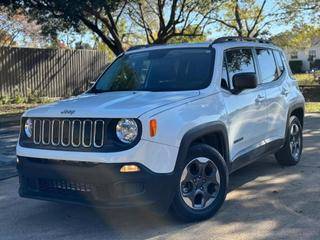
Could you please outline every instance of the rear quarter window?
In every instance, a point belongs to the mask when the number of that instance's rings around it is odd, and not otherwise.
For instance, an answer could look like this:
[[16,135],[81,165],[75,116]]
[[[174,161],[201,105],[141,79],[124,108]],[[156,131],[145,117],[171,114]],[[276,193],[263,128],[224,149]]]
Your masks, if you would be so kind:
[[285,64],[281,56],[281,53],[279,51],[275,50],[273,51],[274,55],[274,56],[276,60],[276,61],[280,74],[281,75],[285,70]]

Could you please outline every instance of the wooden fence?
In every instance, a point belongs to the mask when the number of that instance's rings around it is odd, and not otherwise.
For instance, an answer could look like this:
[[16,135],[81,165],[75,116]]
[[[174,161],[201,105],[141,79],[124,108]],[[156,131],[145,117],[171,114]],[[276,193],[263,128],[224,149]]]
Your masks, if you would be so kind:
[[18,94],[25,96],[30,92],[36,93],[41,96],[56,97],[65,97],[79,93],[87,88],[89,83],[95,80],[100,73],[104,70],[107,64],[107,56],[102,52],[91,50],[72,50],[50,49],[16,48],[10,47],[0,47],[0,97],[5,95],[12,96]]

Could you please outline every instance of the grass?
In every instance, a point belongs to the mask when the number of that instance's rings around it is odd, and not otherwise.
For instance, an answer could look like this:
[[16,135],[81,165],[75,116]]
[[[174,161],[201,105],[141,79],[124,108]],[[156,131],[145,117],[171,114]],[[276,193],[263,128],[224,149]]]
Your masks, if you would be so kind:
[[320,102],[307,102],[305,105],[305,109],[306,113],[320,113]]
[[1,118],[13,116],[21,114],[27,110],[31,108],[33,108],[40,105],[53,102],[59,99],[59,98],[38,97],[36,96],[29,95],[28,97],[23,97],[20,95],[10,97],[8,96],[1,96],[0,99],[0,116]]
[[0,105],[0,117],[6,117],[21,114],[25,111],[31,108],[38,106],[40,104],[29,104],[23,103],[21,104],[6,104]]
[[[33,108],[40,105],[41,104],[7,104],[3,105],[0,105],[0,117],[7,117],[21,114],[25,111],[31,108]],[[320,102],[307,102],[305,105],[305,109],[306,113],[320,113]]]
[[301,74],[294,74],[295,79],[297,80],[299,85],[313,85],[318,84],[320,83],[316,81],[313,74],[303,73]]

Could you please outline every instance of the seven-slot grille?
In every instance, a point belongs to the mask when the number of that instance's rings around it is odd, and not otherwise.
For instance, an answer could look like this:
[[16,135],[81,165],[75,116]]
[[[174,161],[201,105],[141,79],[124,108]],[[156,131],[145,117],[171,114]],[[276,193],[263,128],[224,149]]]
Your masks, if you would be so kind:
[[91,148],[89,147],[99,148],[103,147],[105,138],[105,121],[99,119],[95,120],[85,119],[33,119],[33,128],[32,139],[34,144],[39,145],[46,145],[68,147],[80,147]]

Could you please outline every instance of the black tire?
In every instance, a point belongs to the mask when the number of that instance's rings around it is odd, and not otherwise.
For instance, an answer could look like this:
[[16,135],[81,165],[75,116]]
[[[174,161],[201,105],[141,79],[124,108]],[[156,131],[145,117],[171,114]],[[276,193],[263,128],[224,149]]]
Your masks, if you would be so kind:
[[[191,147],[186,158],[183,162],[178,163],[179,174],[179,183],[177,184],[175,196],[172,203],[171,208],[172,212],[174,216],[183,221],[188,222],[198,221],[206,219],[211,217],[219,210],[223,203],[225,199],[227,193],[229,176],[228,169],[224,160],[220,153],[215,149],[205,144],[198,144]],[[211,160],[214,164],[215,168],[220,175],[219,189],[215,198],[210,204],[203,209],[194,209],[186,204],[182,196],[180,182],[182,175],[184,169],[191,161],[197,158],[205,158]]]
[[[287,128],[286,133],[285,145],[275,154],[277,161],[281,166],[292,166],[297,164],[300,160],[303,147],[303,143],[302,128],[300,121],[296,116],[291,116],[289,120]],[[290,147],[291,141],[293,137],[291,131],[292,127],[296,125],[299,129],[299,131],[296,138],[300,138],[300,143],[298,148],[297,149],[296,154],[293,154],[292,147]]]

